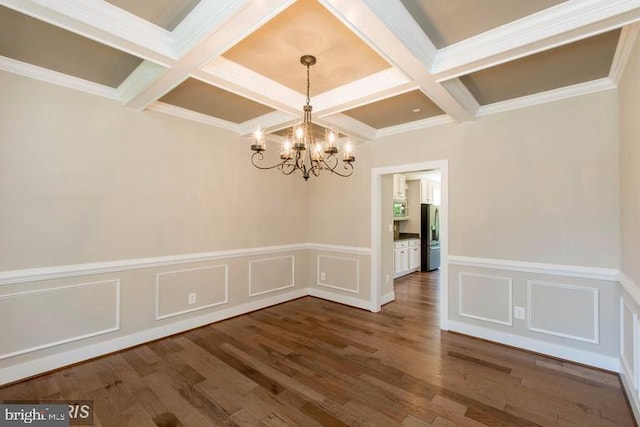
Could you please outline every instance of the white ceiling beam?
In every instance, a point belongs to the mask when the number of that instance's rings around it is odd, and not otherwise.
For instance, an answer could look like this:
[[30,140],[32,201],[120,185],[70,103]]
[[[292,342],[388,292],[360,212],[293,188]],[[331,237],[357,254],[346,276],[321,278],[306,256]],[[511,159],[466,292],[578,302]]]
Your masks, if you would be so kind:
[[248,3],[242,8],[235,15],[229,18],[220,17],[215,23],[215,28],[210,28],[208,36],[187,53],[183,55],[177,63],[160,78],[130,101],[127,106],[142,110],[178,85],[205,64],[213,59],[218,57],[231,47],[290,5],[293,0],[264,0],[256,2],[250,2],[235,0],[234,3]]
[[446,47],[439,50],[431,71],[436,79],[441,82],[493,66],[614,29],[640,20],[640,0],[571,0]]
[[335,129],[353,138],[363,141],[371,141],[375,139],[376,135],[376,129],[361,122],[351,117],[344,114],[339,113],[313,120],[318,124],[322,126]]
[[289,127],[301,121],[301,115],[294,115],[280,111],[274,111],[245,122],[240,125],[240,132],[242,136],[247,136],[254,132],[258,128],[262,129],[265,133],[272,133]]
[[279,110],[285,111],[291,114],[300,114],[305,100],[305,96],[252,70],[242,66],[223,57],[218,57],[208,63],[199,70],[192,73],[193,77],[257,102]]
[[479,107],[477,102],[468,103],[469,99],[459,100],[436,80],[429,72],[435,58],[436,50],[432,43],[424,33],[399,0],[320,0],[335,16],[382,56],[417,83],[420,89],[444,111],[458,121],[467,121],[473,119]]
[[130,54],[156,63],[165,66],[171,66],[175,60],[174,40],[170,32],[133,15],[105,1],[69,0],[0,0],[0,4],[32,17],[38,19]]
[[404,93],[419,87],[403,73],[394,68],[389,68],[323,93],[313,98],[312,103],[315,115],[322,116],[333,114],[373,102]]

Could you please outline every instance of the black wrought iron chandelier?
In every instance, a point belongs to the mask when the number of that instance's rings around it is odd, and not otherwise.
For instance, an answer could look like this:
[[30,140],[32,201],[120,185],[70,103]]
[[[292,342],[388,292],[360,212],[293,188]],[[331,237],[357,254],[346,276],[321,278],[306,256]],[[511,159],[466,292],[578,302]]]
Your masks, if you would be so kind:
[[310,103],[310,67],[316,63],[316,58],[311,55],[305,55],[300,58],[300,62],[307,68],[306,103],[303,107],[303,121],[294,127],[292,137],[284,139],[280,154],[280,162],[271,166],[262,166],[257,163],[264,160],[263,153],[266,149],[266,139],[264,133],[259,129],[254,133],[251,148],[254,152],[251,157],[252,164],[257,168],[266,170],[276,168],[286,175],[290,175],[297,170],[301,172],[304,179],[308,180],[311,175],[318,176],[322,170],[326,170],[333,174],[343,177],[351,176],[353,172],[353,163],[355,159],[351,143],[347,141],[342,152],[342,170],[337,170],[340,163],[338,157],[337,133],[330,129],[325,129],[325,142],[316,141],[313,134],[313,123],[311,117],[312,107]]

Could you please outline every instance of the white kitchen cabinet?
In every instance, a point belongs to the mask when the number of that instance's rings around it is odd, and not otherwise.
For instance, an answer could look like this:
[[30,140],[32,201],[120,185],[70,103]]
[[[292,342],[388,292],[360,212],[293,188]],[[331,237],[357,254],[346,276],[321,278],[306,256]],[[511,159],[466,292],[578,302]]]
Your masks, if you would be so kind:
[[409,267],[409,249],[407,240],[402,240],[394,243],[394,277],[400,277],[408,271]]
[[393,174],[393,195],[394,199],[402,200],[406,200],[406,176],[399,174]]
[[421,251],[420,240],[417,239],[409,241],[409,271],[416,271],[420,269],[421,265]]
[[402,240],[394,242],[394,278],[396,278],[407,274],[411,272],[419,270],[421,265],[420,246],[420,239],[410,239],[408,240]]
[[420,193],[421,203],[428,204],[441,205],[441,183],[439,182],[427,179],[420,179]]

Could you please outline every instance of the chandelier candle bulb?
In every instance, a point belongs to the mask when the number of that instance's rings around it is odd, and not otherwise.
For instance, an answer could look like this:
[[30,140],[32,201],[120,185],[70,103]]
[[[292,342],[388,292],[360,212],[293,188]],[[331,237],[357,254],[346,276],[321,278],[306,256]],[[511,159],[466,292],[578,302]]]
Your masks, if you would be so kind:
[[343,161],[349,163],[355,161],[355,157],[352,152],[352,147],[350,143],[349,143],[345,145],[345,149],[343,153]]

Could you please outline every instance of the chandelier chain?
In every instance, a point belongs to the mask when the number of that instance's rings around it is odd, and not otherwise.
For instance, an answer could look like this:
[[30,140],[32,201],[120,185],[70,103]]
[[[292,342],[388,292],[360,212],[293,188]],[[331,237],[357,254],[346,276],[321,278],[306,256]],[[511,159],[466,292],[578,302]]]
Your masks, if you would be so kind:
[[306,96],[306,104],[307,106],[310,105],[310,65],[308,64],[306,65],[307,71],[307,77]]

